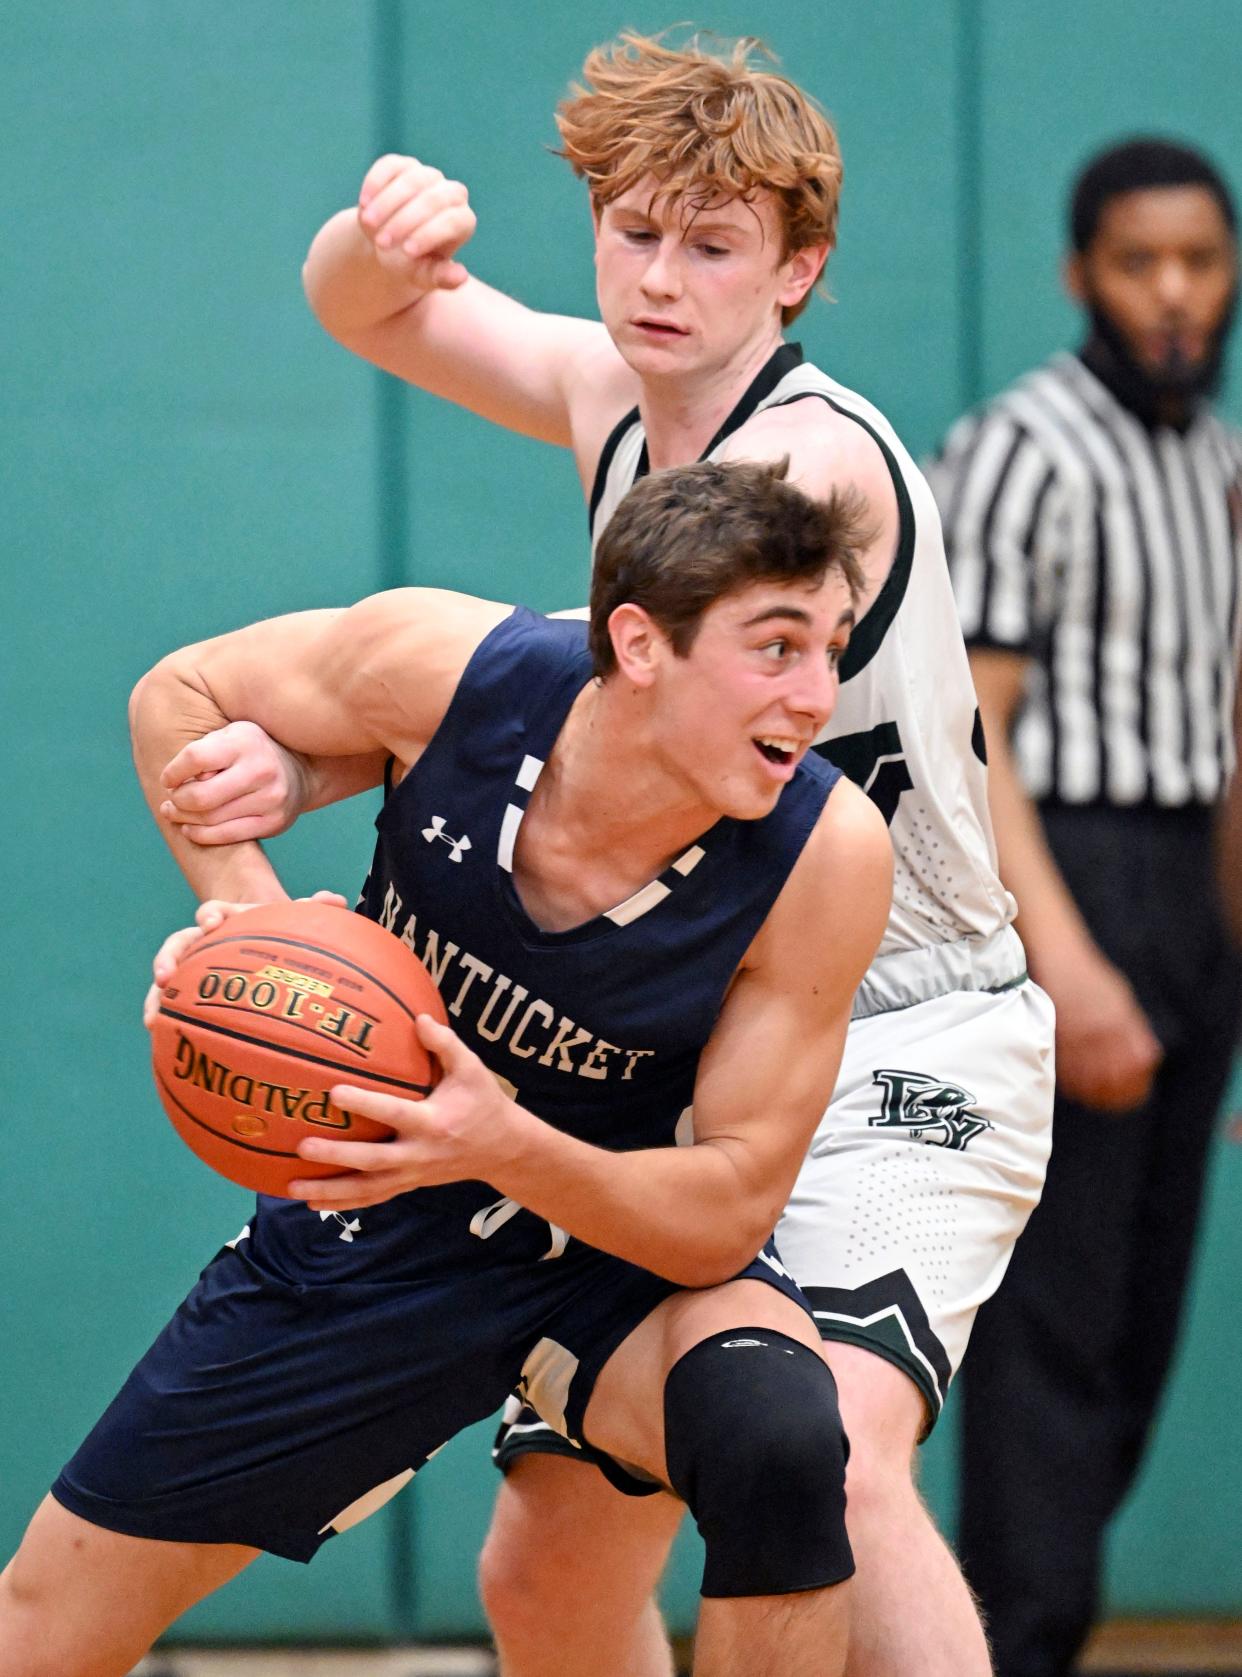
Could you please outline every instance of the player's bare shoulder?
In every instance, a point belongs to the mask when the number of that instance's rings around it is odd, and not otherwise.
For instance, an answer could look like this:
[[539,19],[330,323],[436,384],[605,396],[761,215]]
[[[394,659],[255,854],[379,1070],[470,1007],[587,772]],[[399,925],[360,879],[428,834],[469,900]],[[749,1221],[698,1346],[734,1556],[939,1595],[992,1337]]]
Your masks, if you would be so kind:
[[864,610],[882,584],[896,552],[900,524],[898,505],[890,468],[877,441],[867,429],[816,396],[810,395],[756,412],[730,438],[720,453],[720,459],[790,459],[789,479],[817,499],[826,500],[835,491],[852,488],[865,500],[868,541],[862,557],[867,577],[867,596],[861,604]]
[[444,715],[470,658],[492,629],[512,613],[512,606],[444,589],[407,587],[369,596],[339,616],[324,654],[326,663],[338,662],[341,697],[369,726],[378,740],[405,762],[412,761],[434,733]]

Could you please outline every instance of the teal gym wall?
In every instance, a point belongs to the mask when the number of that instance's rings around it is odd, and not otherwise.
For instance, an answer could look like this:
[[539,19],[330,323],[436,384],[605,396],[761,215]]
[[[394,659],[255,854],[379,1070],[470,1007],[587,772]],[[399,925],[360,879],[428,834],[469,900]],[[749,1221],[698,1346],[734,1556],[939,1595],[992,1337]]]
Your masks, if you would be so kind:
[[[569,459],[447,409],[355,363],[319,331],[302,302],[298,268],[310,237],[382,149],[415,151],[469,182],[481,225],[469,258],[480,274],[537,307],[592,311],[589,227],[581,189],[550,151],[552,108],[588,46],[627,23],[651,30],[672,20],[644,0],[622,13],[598,0],[446,7],[387,0],[219,0],[209,8],[178,0],[17,0],[0,23],[0,119],[5,133],[3,390],[8,771],[4,1268],[0,1302],[0,1549],[8,1552],[57,1469],[205,1261],[246,1220],[247,1196],[200,1168],[163,1121],[151,1088],[138,1009],[153,947],[191,908],[138,796],[128,758],[124,705],[136,677],[168,648],[268,613],[343,601],[400,580],[447,584],[552,608],[583,598],[588,559],[578,487]],[[763,35],[838,120],[848,169],[832,303],[816,303],[798,330],[810,353],[886,409],[915,451],[928,449],[956,414],[1074,335],[1076,318],[1057,290],[1063,197],[1074,168],[1098,143],[1144,127],[1205,144],[1242,188],[1242,113],[1231,74],[1242,25],[1240,0],[1185,0],[1177,9],[1065,0],[721,0],[701,23]],[[1192,1308],[1174,1386],[1141,1484],[1118,1525],[1108,1570],[1112,1611],[1242,1615],[1236,1524],[1242,1489],[1236,1277],[1242,1269],[1242,1150],[1221,1145],[1215,1162]],[[401,1498],[304,1569],[265,1559],[177,1631],[201,1640],[449,1638],[480,1629],[472,1571],[493,1485],[480,1430],[452,1445]],[[354,888],[365,864],[373,806],[366,801],[314,818],[275,847],[289,886]],[[952,1521],[952,1412],[926,1450],[925,1484],[939,1512]],[[669,1584],[672,1618],[684,1628],[693,1612],[693,1543],[685,1544]],[[1235,376],[1224,406],[1242,422],[1242,382]]]

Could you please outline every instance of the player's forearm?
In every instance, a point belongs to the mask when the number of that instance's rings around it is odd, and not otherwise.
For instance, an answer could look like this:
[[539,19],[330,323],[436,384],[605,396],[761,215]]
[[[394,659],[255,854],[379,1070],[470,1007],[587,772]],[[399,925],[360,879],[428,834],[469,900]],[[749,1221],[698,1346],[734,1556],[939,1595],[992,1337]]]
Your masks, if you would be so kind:
[[298,754],[302,770],[298,802],[298,813],[304,813],[342,801],[382,785],[390,754],[382,751],[368,754],[330,757]]
[[303,284],[312,310],[326,331],[348,346],[353,338],[405,311],[428,294],[380,263],[373,246],[359,227],[356,206],[340,211],[319,230],[312,243],[303,268]]
[[712,1286],[728,1280],[755,1257],[776,1224],[786,1196],[774,1185],[766,1196],[745,1185],[741,1169],[725,1144],[706,1141],[687,1147],[670,1147],[618,1153],[597,1148],[560,1132],[525,1111],[520,1145],[502,1171],[488,1176],[493,1185],[519,1204],[586,1243],[688,1287]]
[[203,687],[190,679],[188,667],[176,656],[165,660],[140,681],[131,696],[129,712],[134,761],[142,789],[153,816],[176,861],[199,900],[219,898],[229,901],[263,901],[281,899],[286,894],[259,844],[252,842],[203,849],[185,838],[177,826],[161,816],[160,807],[167,795],[161,772],[183,746],[231,720],[222,714]]

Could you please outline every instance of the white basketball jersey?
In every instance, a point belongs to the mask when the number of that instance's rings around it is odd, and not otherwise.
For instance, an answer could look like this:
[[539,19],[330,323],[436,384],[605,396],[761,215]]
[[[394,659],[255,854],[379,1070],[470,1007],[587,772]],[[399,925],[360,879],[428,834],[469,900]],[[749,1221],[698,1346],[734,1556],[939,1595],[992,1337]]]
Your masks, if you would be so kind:
[[[1022,977],[1026,961],[1011,924],[1016,905],[999,880],[986,798],[985,754],[976,700],[947,568],[938,513],[928,485],[885,418],[870,404],[803,360],[797,344],[779,347],[712,441],[703,458],[715,459],[728,438],[755,413],[807,397],[822,399],[870,433],[888,462],[900,513],[899,539],[890,575],[855,630],[841,668],[841,688],[834,716],[820,736],[825,754],[872,797],[889,822],[895,853],[894,903],[881,948],[860,995],[856,1014],[886,1011],[954,988],[999,989]],[[615,427],[601,455],[590,504],[593,544],[632,482],[648,470],[645,434],[636,408]]]

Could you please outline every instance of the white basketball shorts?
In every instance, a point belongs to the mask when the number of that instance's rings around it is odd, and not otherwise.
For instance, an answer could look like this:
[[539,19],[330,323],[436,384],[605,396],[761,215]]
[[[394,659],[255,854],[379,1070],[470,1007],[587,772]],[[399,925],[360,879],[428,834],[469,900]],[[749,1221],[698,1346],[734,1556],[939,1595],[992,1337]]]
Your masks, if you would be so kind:
[[833,1100],[818,1129],[777,1232],[777,1250],[810,1301],[823,1337],[863,1346],[907,1371],[924,1395],[933,1424],[965,1350],[976,1310],[999,1286],[1013,1247],[1040,1195],[1050,1149],[1053,1093],[1053,1008],[1047,996],[1029,980],[999,992],[959,990],[852,1022]]

